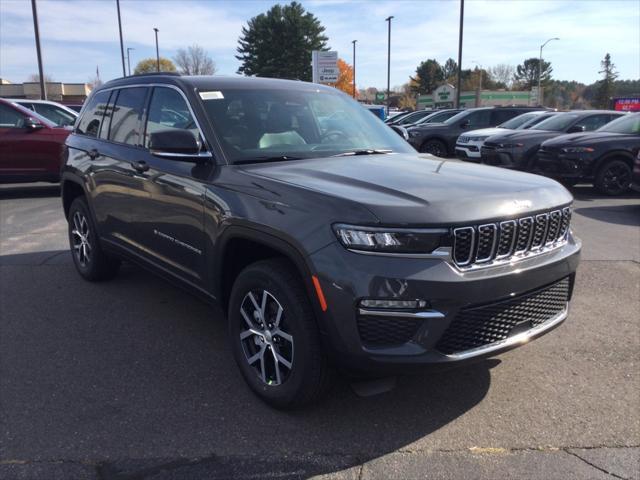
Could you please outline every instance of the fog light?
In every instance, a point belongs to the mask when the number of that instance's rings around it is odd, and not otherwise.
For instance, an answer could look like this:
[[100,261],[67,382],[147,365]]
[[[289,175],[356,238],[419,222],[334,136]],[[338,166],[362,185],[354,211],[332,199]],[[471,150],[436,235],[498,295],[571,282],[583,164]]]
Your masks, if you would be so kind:
[[418,309],[427,307],[428,302],[424,300],[400,300],[364,299],[360,301],[360,306],[364,308],[391,309]]

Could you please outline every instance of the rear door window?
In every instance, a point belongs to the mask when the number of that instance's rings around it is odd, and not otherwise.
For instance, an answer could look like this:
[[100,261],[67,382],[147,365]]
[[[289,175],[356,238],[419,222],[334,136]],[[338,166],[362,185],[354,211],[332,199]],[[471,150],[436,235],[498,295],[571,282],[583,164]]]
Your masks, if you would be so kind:
[[0,128],[21,128],[24,124],[24,115],[10,107],[0,103]]
[[597,129],[603,126],[610,121],[611,117],[609,114],[600,114],[596,115],[592,115],[582,120],[577,122],[576,126],[584,126],[585,131],[592,131]]
[[141,120],[147,92],[147,87],[120,88],[114,104],[111,118],[108,138],[112,141],[132,145],[140,145]]
[[76,132],[80,134],[95,137],[99,135],[102,126],[104,115],[111,92],[109,91],[101,91],[92,96],[84,111],[84,112],[77,125]]
[[469,123],[469,128],[480,128],[489,126],[490,124],[491,115],[492,111],[487,109],[488,110],[480,110],[472,112],[465,118]]

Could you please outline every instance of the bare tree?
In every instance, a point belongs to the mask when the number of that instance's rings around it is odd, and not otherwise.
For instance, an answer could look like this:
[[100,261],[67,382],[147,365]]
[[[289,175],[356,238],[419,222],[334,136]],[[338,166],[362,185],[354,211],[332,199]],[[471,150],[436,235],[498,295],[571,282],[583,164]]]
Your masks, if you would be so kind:
[[213,75],[216,71],[216,67],[214,62],[204,49],[198,45],[194,44],[186,49],[179,49],[174,59],[175,62],[179,69],[181,74],[188,75]]
[[499,82],[505,84],[509,88],[512,86],[515,72],[514,66],[506,64],[497,64],[489,69],[489,72],[492,78],[495,82]]
[[[32,74],[30,74],[27,79],[27,83],[28,82],[38,83],[40,80],[40,75],[36,73]],[[53,78],[50,74],[46,74],[45,73],[44,78],[45,83],[50,83],[54,82]]]

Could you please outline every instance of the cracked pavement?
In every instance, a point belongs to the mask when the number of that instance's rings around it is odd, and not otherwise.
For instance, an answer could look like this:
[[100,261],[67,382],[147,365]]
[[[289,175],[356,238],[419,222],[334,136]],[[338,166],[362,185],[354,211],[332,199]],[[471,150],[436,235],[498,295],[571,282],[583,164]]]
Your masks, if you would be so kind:
[[454,479],[639,479],[640,471],[640,197],[602,198],[589,187],[577,187],[573,229],[583,240],[583,256],[569,319],[559,329],[521,348],[464,369],[400,378],[395,390],[373,397],[357,398],[345,379],[339,378],[325,402],[301,411],[281,412],[270,409],[252,395],[238,374],[225,341],[225,328],[221,312],[136,267],[127,265],[115,281],[99,284],[84,283],[75,272],[67,249],[66,227],[56,187],[44,185],[0,186],[0,479],[250,479],[326,478],[339,479],[415,478]]

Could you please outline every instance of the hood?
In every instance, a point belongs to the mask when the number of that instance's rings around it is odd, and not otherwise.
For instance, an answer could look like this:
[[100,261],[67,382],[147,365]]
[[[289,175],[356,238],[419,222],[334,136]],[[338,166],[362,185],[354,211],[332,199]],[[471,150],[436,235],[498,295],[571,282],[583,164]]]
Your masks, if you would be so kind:
[[575,145],[580,146],[593,146],[605,143],[610,144],[613,140],[618,142],[630,138],[634,138],[640,142],[640,136],[636,134],[623,134],[607,132],[602,132],[584,132],[561,135],[546,141],[543,145],[547,146],[556,147],[571,146]]
[[492,128],[486,128],[482,129],[474,130],[461,134],[461,136],[469,137],[488,136],[499,134],[507,133],[511,131],[510,129],[500,128],[494,127]]
[[241,167],[247,174],[293,185],[362,205],[375,215],[381,223],[389,225],[441,226],[474,223],[527,214],[540,210],[547,210],[571,202],[572,198],[568,191],[555,181],[541,176],[452,160],[439,159],[430,155],[408,154],[384,154],[364,156],[324,158],[250,165]]
[[538,144],[548,139],[563,135],[562,132],[539,130],[515,130],[513,131],[509,131],[505,134],[493,135],[487,141],[498,143],[502,143],[508,140],[511,143],[516,141],[525,145],[532,144]]

